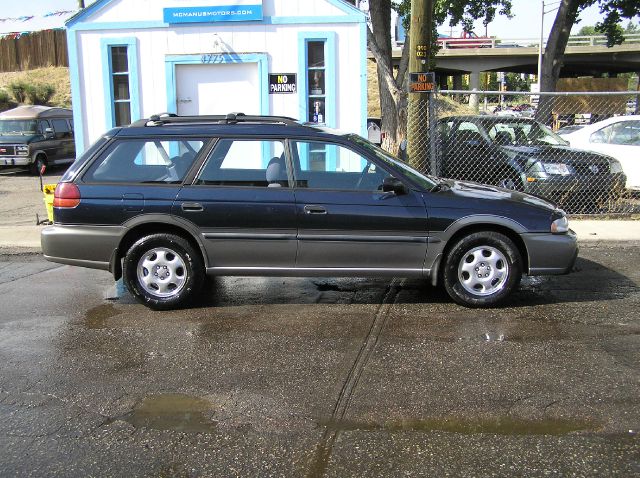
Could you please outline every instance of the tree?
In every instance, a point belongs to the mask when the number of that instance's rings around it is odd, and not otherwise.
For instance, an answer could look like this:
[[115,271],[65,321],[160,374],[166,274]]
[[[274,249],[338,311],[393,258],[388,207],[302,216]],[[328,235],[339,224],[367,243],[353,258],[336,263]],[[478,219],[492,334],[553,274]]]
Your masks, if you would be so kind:
[[[402,140],[406,138],[407,118],[407,71],[409,56],[411,49],[410,42],[406,39],[403,47],[401,60],[397,71],[393,69],[391,34],[391,8],[395,9],[404,18],[406,30],[410,29],[410,18],[411,0],[369,0],[370,25],[367,37],[368,48],[372,53],[377,65],[377,71],[380,88],[380,97],[382,116],[383,147],[389,151],[396,153]],[[510,15],[511,0],[437,0],[435,4],[434,17],[434,32],[437,25],[442,25],[449,16],[451,26],[462,24],[465,30],[471,30],[474,19],[483,18],[485,25],[491,22],[497,13]],[[436,42],[437,34],[433,35],[434,43],[431,50],[431,63],[437,50]]]
[[[611,46],[622,43],[624,39],[623,31],[619,24],[623,18],[631,19],[640,14],[640,5],[637,0],[561,0],[547,43],[544,53],[540,78],[541,92],[556,92],[556,86],[563,64],[564,55],[572,27],[578,19],[580,12],[590,6],[597,4],[604,17],[603,21],[596,24],[594,31],[604,33],[607,37],[607,45]],[[536,118],[549,124],[551,111],[549,107],[550,97],[541,96]]]

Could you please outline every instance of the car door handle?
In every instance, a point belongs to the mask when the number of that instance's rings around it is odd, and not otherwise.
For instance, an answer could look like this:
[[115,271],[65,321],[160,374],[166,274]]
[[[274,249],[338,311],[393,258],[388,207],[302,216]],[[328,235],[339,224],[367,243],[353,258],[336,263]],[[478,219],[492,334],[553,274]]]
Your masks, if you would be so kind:
[[327,214],[327,210],[324,207],[315,205],[308,205],[304,206],[304,212],[307,214]]
[[203,206],[199,203],[190,202],[186,202],[181,204],[181,209],[185,212],[199,212],[203,211]]

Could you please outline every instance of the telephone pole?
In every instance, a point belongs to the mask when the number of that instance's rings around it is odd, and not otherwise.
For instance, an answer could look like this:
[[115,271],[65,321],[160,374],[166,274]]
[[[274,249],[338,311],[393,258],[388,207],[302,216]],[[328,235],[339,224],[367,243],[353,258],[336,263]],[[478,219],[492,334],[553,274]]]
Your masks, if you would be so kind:
[[[435,166],[435,156],[432,152],[434,144],[429,139],[435,129],[433,122],[435,107],[433,99],[434,93],[430,88],[429,83],[422,83],[415,88],[410,84],[409,93],[408,125],[407,129],[408,155],[411,165],[421,170],[428,170],[432,174],[436,174]],[[412,0],[411,5],[410,48],[409,70],[411,83],[417,79],[411,74],[428,72],[430,67],[430,59],[434,56],[432,51],[433,35],[433,20],[434,0]],[[431,87],[435,87],[435,78],[429,77]],[[418,75],[421,81],[425,77]]]

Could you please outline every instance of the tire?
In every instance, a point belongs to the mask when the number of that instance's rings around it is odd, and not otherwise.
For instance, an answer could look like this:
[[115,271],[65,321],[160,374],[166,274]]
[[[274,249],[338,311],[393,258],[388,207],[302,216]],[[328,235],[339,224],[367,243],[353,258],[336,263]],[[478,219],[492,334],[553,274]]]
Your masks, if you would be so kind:
[[[512,240],[500,233],[489,231],[473,233],[458,240],[447,254],[443,271],[443,283],[448,294],[455,302],[466,307],[479,308],[496,306],[506,299],[519,285],[522,275],[522,259],[518,250]],[[484,277],[475,277],[480,274]]]
[[40,172],[43,166],[44,166],[46,173],[47,162],[45,157],[41,154],[39,154],[29,168],[31,174],[38,176],[40,175]]
[[203,262],[199,252],[194,249],[189,242],[182,237],[171,234],[152,234],[141,238],[130,247],[125,256],[123,264],[123,274],[124,282],[130,292],[138,301],[154,310],[168,310],[182,307],[190,302],[198,293],[204,281],[205,276]]

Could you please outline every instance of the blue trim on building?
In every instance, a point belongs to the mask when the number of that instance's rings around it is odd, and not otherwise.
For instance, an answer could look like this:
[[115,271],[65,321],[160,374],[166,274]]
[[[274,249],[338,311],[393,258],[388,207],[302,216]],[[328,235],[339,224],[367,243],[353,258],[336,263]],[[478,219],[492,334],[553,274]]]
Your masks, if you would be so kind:
[[80,20],[87,17],[98,11],[109,3],[114,0],[96,0],[96,1],[83,9],[66,21],[65,26],[69,28],[80,22]]
[[115,100],[113,94],[113,81],[111,55],[111,47],[118,46],[127,46],[129,90],[131,121],[133,122],[140,119],[140,103],[139,72],[137,38],[133,37],[120,37],[116,38],[101,38],[102,73],[104,93],[104,97],[108,102],[109,107],[105,108],[105,129],[108,130],[115,126]]
[[[237,53],[225,53],[216,55],[215,62],[220,64],[229,63],[257,63],[258,67],[258,75],[260,83],[260,114],[265,115],[269,115],[269,102],[268,55],[261,53],[253,53],[249,54]],[[177,86],[176,75],[176,65],[210,64],[214,62],[206,61],[210,55],[194,54],[188,55],[167,55],[165,59],[166,84],[167,100],[167,112],[173,113],[177,113],[177,103],[176,90]]]
[[360,15],[366,18],[365,14],[360,10],[353,5],[342,0],[325,0],[329,3],[344,12],[348,14],[355,15]]
[[[178,28],[193,27],[194,23],[171,24],[161,21],[139,21],[135,22],[107,22],[85,23],[75,23],[72,25],[67,24],[67,29],[81,31],[110,30],[135,30],[161,28]],[[233,26],[246,25],[268,25],[323,24],[366,23],[366,20],[358,16],[351,15],[349,16],[300,17],[264,17],[262,21],[240,22],[233,22]]]
[[83,112],[83,105],[81,93],[80,72],[79,67],[77,41],[75,32],[71,30],[67,30],[67,38],[69,70],[71,89],[74,128],[75,148],[77,157],[84,152],[85,148]]
[[337,67],[336,32],[298,32],[298,72],[299,82],[298,86],[299,98],[299,118],[304,121],[308,121],[309,117],[308,100],[309,89],[307,75],[308,70],[307,53],[307,43],[310,41],[324,41],[325,45],[325,123],[328,127],[336,128],[336,73]]
[[[366,22],[366,15],[361,11],[343,0],[326,0],[327,2],[346,14],[346,17],[342,16],[328,17],[282,17],[276,18],[279,24],[281,19],[288,23],[329,23],[344,22],[346,21],[337,19],[348,19],[346,22],[353,23],[357,23]],[[98,0],[85,8],[69,19],[66,23],[67,28],[78,27],[82,29],[80,24],[89,16],[103,8],[114,0]],[[129,26],[126,22],[118,23],[118,29],[123,29],[136,28]],[[273,19],[270,17],[265,17],[261,23],[271,24]],[[329,17],[335,19],[328,21]],[[259,22],[251,22],[251,24],[255,24]],[[287,19],[291,19],[291,21],[286,21]]]
[[[361,61],[360,70],[361,108],[361,135],[364,139],[368,137],[367,125],[368,109],[368,94],[367,63],[368,61],[365,48],[365,54],[362,54],[360,60]],[[362,45],[367,45],[367,23],[360,24],[360,40]]]

